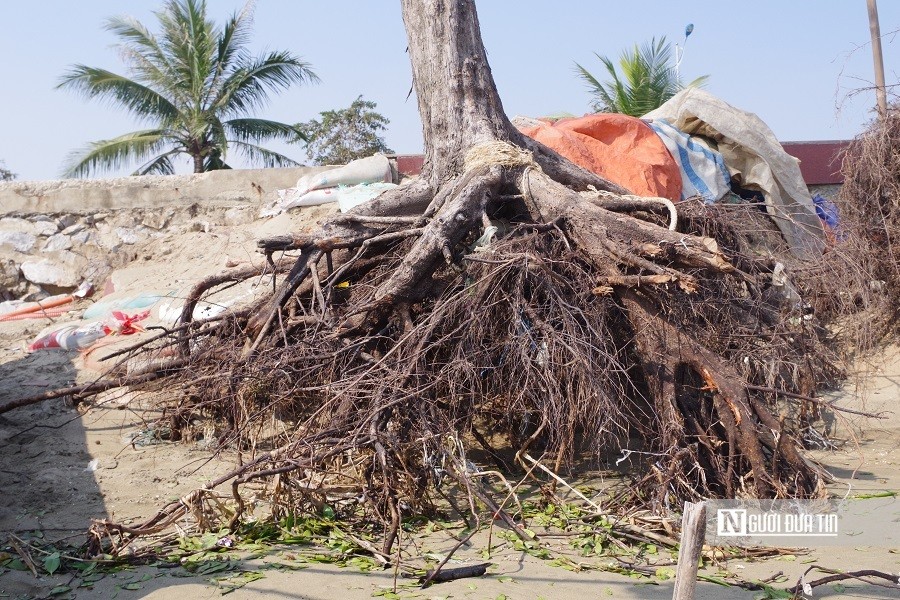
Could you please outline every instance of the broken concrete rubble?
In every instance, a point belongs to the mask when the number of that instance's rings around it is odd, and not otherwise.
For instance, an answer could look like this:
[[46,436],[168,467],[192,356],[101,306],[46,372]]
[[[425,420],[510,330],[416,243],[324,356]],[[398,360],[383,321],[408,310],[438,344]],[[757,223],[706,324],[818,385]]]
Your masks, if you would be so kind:
[[43,258],[39,260],[23,262],[20,268],[25,279],[48,289],[55,288],[76,288],[81,281],[81,273],[87,265],[87,260],[82,256],[66,250],[53,252],[51,257]]
[[22,231],[10,231],[0,230],[0,244],[9,246],[18,252],[25,253],[29,252],[34,248],[36,241],[36,237],[29,233]]

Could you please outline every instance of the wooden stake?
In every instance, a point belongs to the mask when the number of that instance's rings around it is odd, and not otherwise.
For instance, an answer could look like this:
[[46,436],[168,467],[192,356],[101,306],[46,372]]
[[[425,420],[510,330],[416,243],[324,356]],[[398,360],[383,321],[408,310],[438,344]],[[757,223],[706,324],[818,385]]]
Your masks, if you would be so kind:
[[685,502],[682,524],[682,529],[675,584],[673,595],[673,600],[694,600],[695,592],[700,555],[705,538],[706,518],[706,502],[695,503]]
[[873,55],[875,78],[875,87],[878,111],[879,117],[884,117],[887,111],[886,94],[880,28],[877,6],[876,0],[867,0],[867,4]]

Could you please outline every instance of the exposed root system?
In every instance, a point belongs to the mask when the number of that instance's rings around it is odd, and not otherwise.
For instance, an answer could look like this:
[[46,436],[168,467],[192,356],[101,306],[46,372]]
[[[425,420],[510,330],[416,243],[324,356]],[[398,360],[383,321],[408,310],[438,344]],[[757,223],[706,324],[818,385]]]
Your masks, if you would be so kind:
[[[721,210],[688,203],[680,207],[682,231],[670,231],[653,216],[611,212],[527,167],[490,167],[464,177],[441,207],[417,219],[343,215],[307,239],[262,240],[259,245],[270,253],[275,242],[300,250],[295,266],[270,299],[218,322],[185,327],[135,352],[153,354],[153,344],[180,347],[187,366],[150,384],[165,390],[165,417],[174,431],[186,431],[199,415],[228,423],[217,442],[240,450],[245,460],[234,471],[168,506],[144,523],[130,526],[98,521],[93,529],[97,546],[117,548],[137,536],[156,533],[187,516],[206,524],[216,515],[215,488],[232,488],[230,524],[236,526],[246,505],[241,489],[250,484],[273,500],[275,514],[316,512],[326,504],[347,507],[345,516],[383,524],[382,553],[389,557],[403,514],[429,512],[461,492],[474,513],[478,504],[527,539],[523,525],[509,515],[495,493],[504,476],[472,462],[473,451],[507,472],[534,472],[534,455],[558,472],[585,456],[601,462],[626,450],[638,476],[631,500],[659,510],[678,509],[682,500],[715,497],[810,497],[822,492],[822,473],[801,455],[797,422],[771,411],[776,394],[812,412],[816,405],[801,400],[841,375],[824,326],[772,285],[773,256],[756,254]],[[194,289],[197,298],[222,282],[212,279]]]

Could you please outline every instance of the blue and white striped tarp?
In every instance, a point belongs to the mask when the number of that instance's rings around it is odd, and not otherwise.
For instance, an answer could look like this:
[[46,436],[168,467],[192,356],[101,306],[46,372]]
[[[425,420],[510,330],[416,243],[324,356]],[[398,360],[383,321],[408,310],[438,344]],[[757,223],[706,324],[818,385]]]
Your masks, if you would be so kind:
[[701,196],[707,204],[717,201],[730,191],[730,174],[720,153],[714,150],[698,138],[684,133],[663,119],[656,119],[647,123],[659,136],[679,166],[682,176],[682,200],[695,196]]

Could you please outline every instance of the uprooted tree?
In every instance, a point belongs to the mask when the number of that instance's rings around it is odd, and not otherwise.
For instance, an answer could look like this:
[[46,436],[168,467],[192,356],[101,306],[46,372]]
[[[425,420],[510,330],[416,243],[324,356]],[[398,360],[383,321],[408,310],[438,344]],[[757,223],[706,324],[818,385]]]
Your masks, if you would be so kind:
[[[148,373],[121,377],[114,385],[155,382],[165,393],[165,413],[176,431],[200,412],[226,420],[229,429],[219,440],[243,451],[244,461],[234,471],[171,504],[141,525],[95,522],[96,541],[112,540],[114,547],[138,535],[158,532],[186,515],[204,522],[213,489],[232,486],[235,525],[245,507],[243,486],[264,485],[276,511],[314,510],[341,491],[384,530],[382,552],[390,553],[404,512],[428,509],[450,486],[503,516],[467,453],[475,451],[509,469],[531,469],[539,459],[558,471],[586,452],[598,456],[630,448],[640,458],[636,495],[657,508],[677,507],[680,499],[714,496],[806,497],[822,493],[822,474],[800,454],[799,426],[770,409],[775,391],[803,399],[836,372],[807,318],[785,319],[790,309],[767,291],[774,261],[749,251],[746,231],[724,219],[717,208],[689,202],[679,207],[679,230],[667,228],[668,215],[520,134],[506,118],[488,65],[473,0],[401,0],[427,155],[421,177],[348,213],[331,218],[315,231],[259,241],[272,266],[294,253],[271,297],[215,320],[190,321],[195,303],[216,286],[260,275],[258,269],[231,272],[197,283],[176,330],[139,349],[147,356],[178,348],[178,357]],[[761,227],[766,215],[753,209],[745,215]]]

